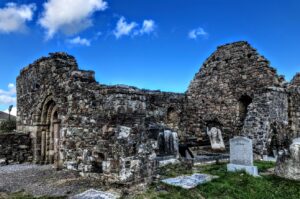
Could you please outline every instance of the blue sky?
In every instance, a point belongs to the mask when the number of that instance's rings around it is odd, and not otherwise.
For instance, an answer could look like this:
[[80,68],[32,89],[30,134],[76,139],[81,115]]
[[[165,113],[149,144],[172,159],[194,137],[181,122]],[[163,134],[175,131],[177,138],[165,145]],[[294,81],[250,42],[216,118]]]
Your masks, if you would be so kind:
[[95,70],[97,82],[104,84],[125,84],[150,89],[159,89],[164,91],[185,92],[194,75],[208,56],[220,45],[230,42],[242,40],[247,40],[262,54],[271,61],[271,65],[289,80],[300,70],[300,48],[300,1],[294,0],[134,0],[49,0],[45,1],[27,0],[0,0],[0,110],[5,110],[9,104],[15,104],[15,94],[13,85],[20,70],[41,56],[46,56],[49,52],[64,51],[75,56],[81,69]]

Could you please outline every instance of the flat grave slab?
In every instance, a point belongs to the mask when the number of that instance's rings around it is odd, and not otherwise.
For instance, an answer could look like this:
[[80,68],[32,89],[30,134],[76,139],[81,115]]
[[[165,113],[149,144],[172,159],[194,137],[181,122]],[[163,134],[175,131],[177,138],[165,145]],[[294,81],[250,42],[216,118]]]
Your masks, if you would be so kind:
[[208,174],[203,174],[197,173],[190,176],[181,176],[173,178],[170,178],[162,180],[162,182],[168,184],[168,185],[177,186],[186,189],[191,189],[201,184],[203,184],[209,182],[213,179],[218,178],[217,176],[213,176]]
[[116,195],[108,192],[99,191],[94,189],[89,189],[91,190],[88,190],[80,194],[76,195],[72,197],[69,198],[71,199],[117,199],[120,197]]

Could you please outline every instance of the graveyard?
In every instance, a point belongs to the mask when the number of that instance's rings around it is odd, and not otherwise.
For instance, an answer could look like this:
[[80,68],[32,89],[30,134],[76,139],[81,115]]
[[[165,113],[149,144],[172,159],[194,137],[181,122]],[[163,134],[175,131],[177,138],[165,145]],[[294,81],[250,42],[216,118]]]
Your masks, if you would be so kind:
[[258,1],[220,0],[121,0],[0,0],[0,199],[300,199],[300,61],[299,57],[300,29],[300,1],[294,0],[277,1],[271,0]]
[[[299,74],[289,83],[279,76],[266,59],[257,52],[248,42],[242,41],[220,46],[206,61],[192,80],[186,93],[175,93],[147,90],[129,86],[113,86],[96,83],[94,72],[79,69],[75,58],[65,53],[52,53],[47,57],[43,57],[21,70],[17,80],[17,122],[15,131],[0,134],[0,187],[3,197],[57,197],[78,199],[95,197],[106,198],[263,198],[281,198],[287,195],[291,198],[299,198],[300,189],[299,182],[300,177],[299,140],[298,136]],[[215,99],[218,95],[225,111],[216,111],[216,107],[221,106]],[[239,74],[232,75],[241,65],[243,66]],[[215,93],[222,87],[226,92]],[[216,82],[215,77],[224,78]],[[231,79],[225,78],[230,73]]]

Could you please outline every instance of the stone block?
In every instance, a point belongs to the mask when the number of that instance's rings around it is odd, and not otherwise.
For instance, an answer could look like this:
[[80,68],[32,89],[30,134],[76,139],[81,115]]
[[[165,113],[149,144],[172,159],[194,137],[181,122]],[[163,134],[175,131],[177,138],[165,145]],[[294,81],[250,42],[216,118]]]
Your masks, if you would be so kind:
[[258,170],[256,166],[249,166],[243,165],[231,164],[227,164],[227,171],[234,172],[240,171],[244,171],[250,175],[255,176],[259,176],[258,174]]

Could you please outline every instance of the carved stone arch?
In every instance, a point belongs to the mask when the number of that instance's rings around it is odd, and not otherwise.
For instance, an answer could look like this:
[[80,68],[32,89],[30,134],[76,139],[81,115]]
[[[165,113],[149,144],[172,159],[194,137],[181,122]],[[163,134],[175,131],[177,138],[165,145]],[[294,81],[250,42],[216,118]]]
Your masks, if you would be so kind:
[[60,127],[60,123],[58,109],[56,102],[53,99],[52,95],[48,95],[40,106],[39,111],[38,119],[40,128],[37,134],[37,145],[35,146],[39,148],[39,153],[36,154],[39,156],[39,162],[45,164],[55,164],[59,168],[60,156],[59,158],[60,133],[59,131]]
[[52,95],[48,95],[43,101],[40,105],[40,107],[38,109],[40,118],[39,116],[39,122],[43,123],[46,122],[49,113],[48,113],[50,106],[54,107],[55,104],[56,106],[56,102],[54,100]]

